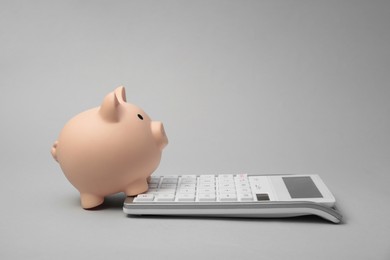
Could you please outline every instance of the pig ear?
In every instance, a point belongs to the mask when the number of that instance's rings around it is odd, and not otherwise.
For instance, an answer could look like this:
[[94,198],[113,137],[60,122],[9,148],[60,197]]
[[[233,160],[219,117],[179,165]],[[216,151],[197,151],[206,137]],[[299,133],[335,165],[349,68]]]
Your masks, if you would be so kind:
[[120,101],[119,101],[115,91],[110,93],[104,98],[103,102],[100,107],[99,112],[103,119],[109,122],[119,122],[120,116],[119,118]]
[[126,94],[124,86],[119,86],[121,87],[116,88],[115,91],[114,90],[116,96],[120,103],[126,103],[127,99],[126,101]]

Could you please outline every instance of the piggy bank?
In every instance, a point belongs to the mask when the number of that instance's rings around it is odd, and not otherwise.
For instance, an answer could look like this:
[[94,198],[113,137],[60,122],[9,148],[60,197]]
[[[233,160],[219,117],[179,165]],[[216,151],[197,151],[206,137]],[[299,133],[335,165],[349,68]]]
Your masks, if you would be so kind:
[[105,97],[100,107],[90,109],[79,114],[66,123],[57,140],[52,147],[51,152],[54,158],[59,164],[66,177],[70,182],[80,193],[82,207],[86,209],[95,207],[103,203],[105,196],[120,192],[124,192],[128,196],[133,196],[145,192],[148,188],[147,179],[159,165],[163,148],[167,145],[168,141],[162,122],[151,121],[150,117],[140,108],[132,104],[126,102],[125,88],[121,86],[116,89]]

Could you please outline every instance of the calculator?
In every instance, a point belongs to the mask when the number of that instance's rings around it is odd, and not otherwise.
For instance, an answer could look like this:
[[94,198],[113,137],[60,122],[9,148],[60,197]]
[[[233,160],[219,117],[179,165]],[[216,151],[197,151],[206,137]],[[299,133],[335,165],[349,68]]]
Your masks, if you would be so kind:
[[316,215],[334,223],[340,223],[343,217],[335,208],[335,198],[322,180],[318,175],[263,175],[241,174],[213,174],[209,175],[176,175],[156,176],[150,177],[149,188],[146,192],[133,197],[126,197],[123,208],[124,212],[129,215],[156,215],[221,217],[268,218],[291,217],[306,215]]

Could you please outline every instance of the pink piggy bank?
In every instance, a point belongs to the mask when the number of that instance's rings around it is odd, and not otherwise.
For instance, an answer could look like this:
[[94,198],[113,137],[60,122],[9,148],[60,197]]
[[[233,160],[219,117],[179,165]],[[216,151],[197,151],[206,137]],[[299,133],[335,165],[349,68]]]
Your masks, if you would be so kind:
[[148,189],[147,179],[159,165],[162,151],[168,142],[162,122],[152,121],[146,113],[135,105],[126,102],[125,87],[118,87],[115,91],[108,94],[104,99],[100,107],[94,108],[81,113],[74,117],[65,125],[51,151],[54,159],[58,161],[66,177],[80,193],[82,207],[86,209],[95,207],[103,203],[105,196],[120,192],[124,192],[128,197],[144,192]]

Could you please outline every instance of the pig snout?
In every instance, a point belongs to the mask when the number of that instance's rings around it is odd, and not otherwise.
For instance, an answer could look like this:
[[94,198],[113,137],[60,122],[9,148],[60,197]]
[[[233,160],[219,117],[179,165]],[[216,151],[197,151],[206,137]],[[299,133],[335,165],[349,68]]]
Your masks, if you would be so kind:
[[155,121],[151,122],[151,128],[153,136],[157,143],[159,148],[162,150],[168,143],[168,139],[165,132],[162,122],[158,122]]

